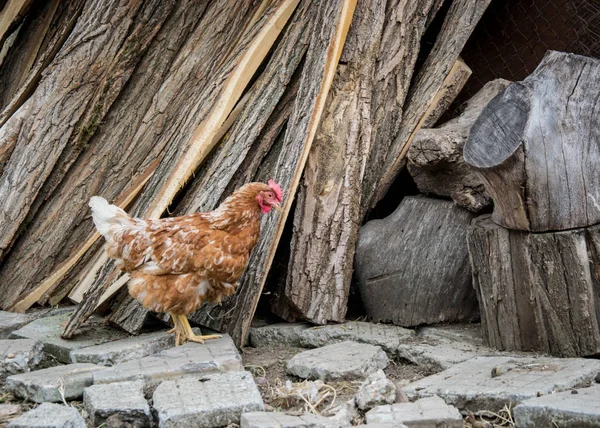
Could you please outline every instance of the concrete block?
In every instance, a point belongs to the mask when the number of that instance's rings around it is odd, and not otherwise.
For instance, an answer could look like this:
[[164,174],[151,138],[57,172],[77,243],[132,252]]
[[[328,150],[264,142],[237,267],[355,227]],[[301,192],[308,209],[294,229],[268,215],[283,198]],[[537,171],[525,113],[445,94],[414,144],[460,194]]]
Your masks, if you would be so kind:
[[44,351],[53,356],[59,361],[65,363],[72,363],[70,355],[71,351],[129,337],[128,334],[122,331],[110,328],[104,325],[100,317],[92,316],[80,330],[78,334],[71,340],[65,340],[60,337],[63,330],[63,326],[68,320],[72,311],[61,313],[57,315],[40,318],[11,333],[11,338],[24,338],[42,341],[44,345]]
[[35,369],[37,365],[41,362],[44,356],[43,351],[43,344],[39,341],[28,339],[15,339],[17,340],[2,339],[0,342],[0,378],[15,374],[22,373]]
[[448,403],[464,411],[498,410],[508,403],[516,404],[533,397],[562,391],[583,385],[589,385],[600,372],[600,361],[588,359],[540,357],[536,358],[518,357],[476,357],[439,373],[422,379],[403,388],[408,397],[413,399],[435,395],[442,397]]
[[97,426],[103,424],[110,417],[114,415],[118,415],[121,421],[125,421],[138,427],[149,427],[152,422],[152,417],[150,408],[144,396],[143,390],[144,384],[142,381],[133,381],[108,384],[93,385],[85,389],[83,396],[84,405],[89,415],[93,426]]
[[583,428],[600,427],[600,385],[595,384],[590,387],[581,389],[556,393],[526,400],[514,408],[513,413],[516,424],[519,428],[552,427],[557,426],[561,428]]
[[249,334],[250,342],[253,347],[281,346],[300,346],[300,333],[311,326],[307,323],[279,323],[261,327],[251,327]]
[[227,334],[221,338],[207,341],[202,344],[190,343],[163,351],[156,355],[121,363],[97,373],[94,377],[94,384],[139,380],[143,380],[148,388],[154,388],[162,381],[192,376],[197,377],[212,373],[243,370],[241,358],[232,340]]
[[250,373],[241,371],[209,375],[201,378],[189,378],[172,381],[165,381],[157,387],[153,395],[154,408],[157,412],[160,428],[195,426],[208,428],[225,426],[236,423],[240,424],[240,418],[243,413],[263,410],[264,406],[261,395]]
[[94,372],[106,369],[104,367],[86,363],[74,364],[53,367],[35,371],[9,376],[6,381],[6,388],[15,395],[22,398],[31,400],[39,403],[48,402],[62,402],[61,390],[63,390],[65,399],[69,400],[81,398],[86,387],[92,385]]
[[378,371],[368,376],[355,395],[355,401],[358,408],[365,411],[377,406],[394,403],[396,399],[396,387],[394,383],[387,378],[383,370],[378,370]]
[[281,412],[251,412],[246,413],[241,416],[240,428],[339,428],[349,426],[348,424],[343,424],[333,421],[328,418],[308,413],[298,416],[289,415]]
[[398,403],[390,405],[378,406],[367,412],[365,416],[368,424],[379,423],[392,423],[403,424],[409,427],[425,427],[448,428],[463,428],[464,424],[463,419],[459,411],[454,407],[447,405],[441,397],[433,396],[434,397],[423,398],[413,403]]
[[414,336],[414,331],[406,328],[390,325],[378,324],[366,322],[347,322],[343,324],[335,324],[315,327],[303,330],[299,333],[300,341],[300,346],[305,347],[313,348],[346,341],[351,341],[359,343],[365,343],[378,346],[388,352],[395,352],[400,343],[402,343]]
[[5,311],[0,311],[0,339],[4,339],[8,338],[13,331],[18,329],[29,322],[31,319],[29,315],[11,312]]
[[84,419],[75,408],[57,404],[45,403],[13,420],[8,426],[10,428],[86,428],[86,424]]
[[84,362],[108,366],[156,354],[166,349],[173,347],[175,343],[174,336],[163,331],[159,331],[130,337],[123,339],[71,351],[71,360],[74,362],[84,363]]
[[346,380],[363,379],[370,374],[387,366],[389,362],[386,354],[380,347],[366,344],[347,341],[299,353],[288,361],[287,370],[290,374],[306,379],[337,380]]

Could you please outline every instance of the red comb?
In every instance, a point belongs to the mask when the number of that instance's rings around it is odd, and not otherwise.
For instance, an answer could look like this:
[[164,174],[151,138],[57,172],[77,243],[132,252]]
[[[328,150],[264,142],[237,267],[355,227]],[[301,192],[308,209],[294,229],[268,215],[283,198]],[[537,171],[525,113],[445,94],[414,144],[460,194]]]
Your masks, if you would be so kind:
[[278,201],[281,202],[283,197],[283,192],[280,185],[273,180],[272,179],[268,181],[268,184],[273,190],[274,191]]

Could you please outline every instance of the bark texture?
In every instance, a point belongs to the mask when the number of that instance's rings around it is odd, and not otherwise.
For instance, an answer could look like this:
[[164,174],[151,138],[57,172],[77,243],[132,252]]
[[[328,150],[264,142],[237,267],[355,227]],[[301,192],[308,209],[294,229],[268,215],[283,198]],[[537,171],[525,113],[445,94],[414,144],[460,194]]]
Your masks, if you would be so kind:
[[600,128],[597,101],[600,96],[600,60],[558,52],[549,52],[535,71],[522,82],[512,84],[501,96],[493,100],[484,110],[472,129],[464,153],[467,162],[479,171],[495,204],[493,221],[508,228],[540,232],[571,229],[600,223],[600,185],[597,178],[600,174]]
[[477,171],[463,161],[463,149],[469,135],[470,130],[484,108],[491,100],[505,89],[511,83],[505,80],[499,79],[486,84],[473,98],[466,102],[463,112],[457,117],[434,129],[421,129],[415,136],[408,153],[408,169],[418,187],[421,192],[451,198],[459,205],[474,212],[478,212],[487,207],[491,206],[491,200]]
[[468,244],[473,273],[474,286],[477,292],[480,305],[483,333],[489,345],[501,350],[523,350],[544,352],[563,357],[587,356],[596,355],[600,352],[600,277],[598,268],[600,261],[600,230],[598,226],[559,232],[533,233],[506,229],[492,222],[488,216],[482,216],[474,221],[468,235]]

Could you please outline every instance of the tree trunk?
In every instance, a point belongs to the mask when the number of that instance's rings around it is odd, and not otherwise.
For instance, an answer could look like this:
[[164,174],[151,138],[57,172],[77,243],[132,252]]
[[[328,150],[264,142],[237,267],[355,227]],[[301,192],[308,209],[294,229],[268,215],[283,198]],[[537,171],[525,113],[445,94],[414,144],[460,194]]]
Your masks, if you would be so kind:
[[408,153],[408,169],[418,187],[421,192],[446,197],[451,197],[458,205],[477,213],[487,207],[491,206],[491,199],[485,190],[484,185],[475,169],[464,162],[463,157],[463,149],[471,128],[485,107],[493,98],[504,90],[511,83],[505,80],[500,79],[487,83],[473,98],[468,101],[461,115],[437,128],[433,129],[421,129],[415,136]]
[[465,160],[479,171],[494,202],[495,208],[492,220],[508,228],[540,232],[589,226],[600,222],[600,126],[600,119],[594,106],[600,95],[600,60],[565,53],[549,52],[534,73],[521,82],[512,84],[501,96],[493,100],[484,110],[472,129],[464,151]]
[[445,18],[444,23],[432,50],[418,74],[411,90],[411,94],[406,103],[401,119],[395,127],[397,131],[390,135],[391,144],[384,154],[379,156],[371,162],[371,166],[375,166],[381,163],[383,167],[371,168],[376,171],[376,178],[368,181],[363,193],[363,204],[365,208],[372,208],[385,195],[399,172],[405,164],[405,156],[415,134],[426,120],[429,107],[433,104],[435,96],[440,92],[445,80],[466,42],[489,4],[491,0],[454,0]]
[[472,267],[474,284],[479,299],[483,333],[489,345],[501,350],[517,350],[538,351],[564,357],[587,356],[597,355],[600,351],[600,267],[600,226],[591,227],[560,232],[532,233],[506,229],[490,221],[489,216],[482,216],[475,220],[468,234],[468,244]]

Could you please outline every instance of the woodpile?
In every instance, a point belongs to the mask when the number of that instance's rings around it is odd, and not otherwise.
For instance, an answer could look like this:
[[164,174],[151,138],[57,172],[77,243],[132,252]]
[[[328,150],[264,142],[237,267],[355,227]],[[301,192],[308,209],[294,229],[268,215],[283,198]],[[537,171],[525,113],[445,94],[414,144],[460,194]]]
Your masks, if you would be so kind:
[[478,171],[495,203],[493,216],[478,219],[473,225],[468,236],[475,288],[478,292],[484,334],[490,344],[500,349],[542,351],[561,356],[591,356],[600,353],[600,245],[598,226],[600,219],[600,118],[595,108],[600,93],[600,60],[570,54],[549,52],[534,73],[521,82],[514,83],[487,105],[472,128],[464,152],[465,160]]
[[[423,127],[431,128],[458,93],[470,72],[458,56],[490,0],[419,1],[337,0],[322,2],[307,0],[145,1],[106,0],[100,3],[81,0],[39,2],[8,0],[0,12],[0,201],[0,307],[21,312],[36,304],[55,304],[66,299],[80,304],[63,333],[68,339],[97,308],[110,312],[109,321],[134,334],[139,331],[149,314],[121,288],[128,282],[106,257],[99,236],[94,231],[87,205],[90,196],[101,195],[137,216],[152,218],[212,209],[242,183],[275,177],[285,191],[284,215],[264,218],[261,237],[237,293],[218,306],[205,305],[191,319],[216,330],[229,332],[239,346],[243,344],[278,246],[289,246],[289,261],[280,276],[272,311],[286,319],[302,319],[320,324],[345,318],[358,230],[368,212],[382,199],[405,164],[407,152]],[[287,220],[293,223],[291,242],[279,242]],[[427,30],[433,46],[422,43]]]

